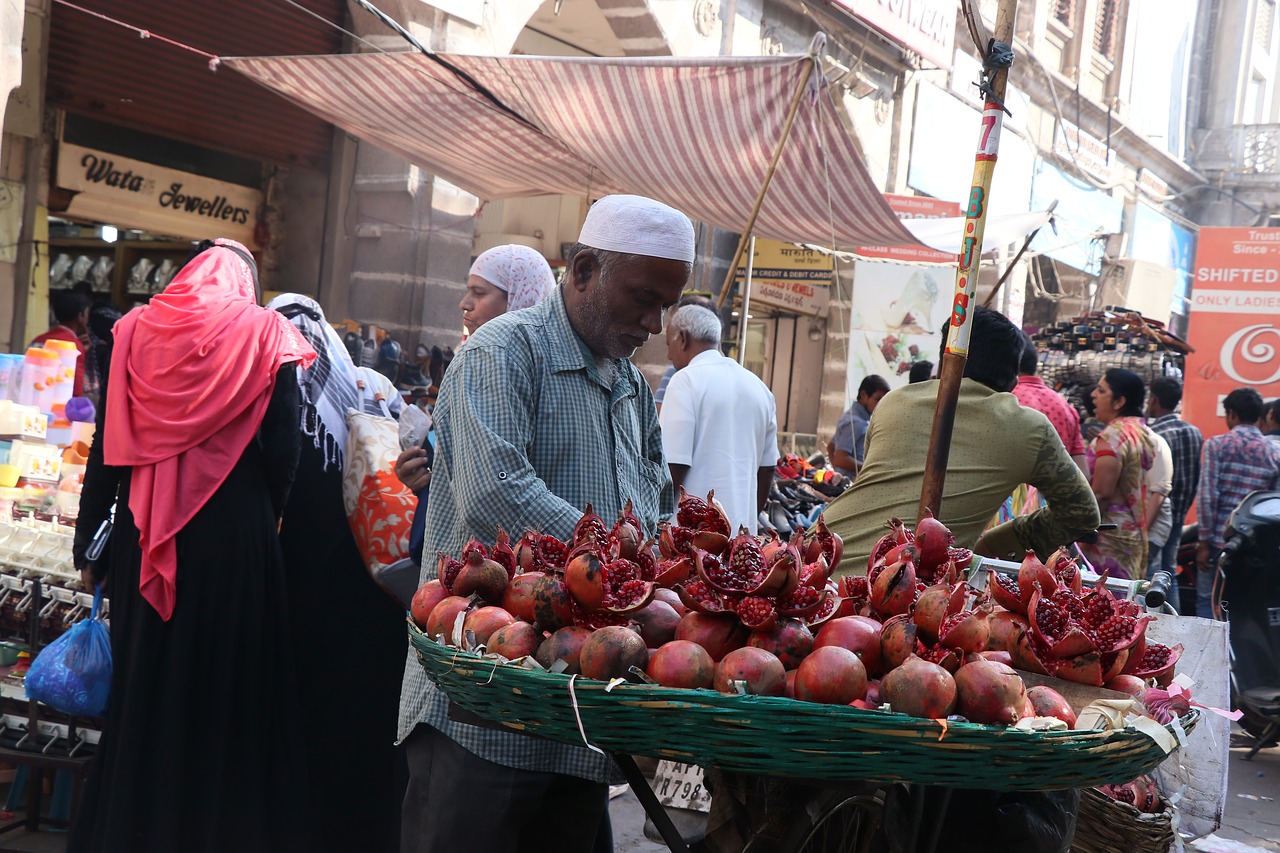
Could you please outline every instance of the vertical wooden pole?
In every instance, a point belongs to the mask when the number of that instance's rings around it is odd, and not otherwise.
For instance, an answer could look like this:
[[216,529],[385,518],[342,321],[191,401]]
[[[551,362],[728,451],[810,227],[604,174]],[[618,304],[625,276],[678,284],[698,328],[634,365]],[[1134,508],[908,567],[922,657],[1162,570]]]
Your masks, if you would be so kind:
[[[766,194],[776,170],[790,133],[803,95],[816,68],[817,62],[817,52],[804,60],[805,70],[800,79],[794,92],[781,134],[777,142],[761,186],[742,232],[716,303],[718,309],[723,307],[735,278],[736,271],[752,233]],[[825,44],[825,36],[821,43]]]
[[[991,75],[991,89],[985,101],[960,254],[958,258],[955,290],[946,347],[939,370],[939,389],[918,512],[918,519],[928,510],[939,517],[959,392],[969,349],[976,290],[993,173],[996,162],[1004,113],[1001,104],[1005,96],[1008,68],[997,68]],[[995,42],[1012,49],[1017,0],[999,0],[993,37]],[[982,49],[990,51],[990,45],[981,45]]]

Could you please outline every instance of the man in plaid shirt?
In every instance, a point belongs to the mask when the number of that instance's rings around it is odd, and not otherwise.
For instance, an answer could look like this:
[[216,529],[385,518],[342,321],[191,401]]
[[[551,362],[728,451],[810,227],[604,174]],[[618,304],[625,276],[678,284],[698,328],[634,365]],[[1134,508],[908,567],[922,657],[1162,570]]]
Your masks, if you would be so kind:
[[1197,552],[1197,616],[1212,618],[1212,591],[1217,572],[1217,560],[1225,543],[1223,537],[1226,523],[1231,513],[1249,493],[1259,490],[1273,490],[1280,487],[1280,447],[1263,436],[1257,425],[1263,413],[1263,401],[1259,392],[1251,388],[1238,388],[1228,394],[1223,402],[1228,433],[1206,439],[1197,495],[1198,516],[1200,525]]
[[[508,531],[535,529],[567,541],[587,502],[606,520],[614,519],[629,498],[647,533],[653,534],[658,519],[674,511],[674,498],[652,394],[629,356],[651,336],[663,331],[663,312],[677,301],[690,275],[695,236],[689,218],[663,204],[637,196],[606,196],[592,207],[567,261],[563,282],[536,307],[499,316],[482,326],[457,353],[441,384],[435,415],[437,430],[436,460],[426,512],[424,552],[458,554],[471,536],[491,545],[501,524]],[[451,853],[458,850],[580,853],[611,848],[606,783],[614,771],[612,759],[601,752],[460,722],[451,717],[448,698],[433,687],[410,649],[402,690],[399,735],[405,747],[410,777],[403,806],[401,848],[404,853]],[[436,560],[426,559],[420,578],[424,582],[436,576]]]
[[[1180,381],[1171,377],[1160,377],[1152,381],[1147,405],[1148,427],[1163,438],[1170,447],[1173,461],[1173,476],[1171,492],[1168,497],[1172,513],[1172,526],[1168,539],[1162,549],[1160,568],[1176,577],[1177,554],[1185,518],[1195,498],[1199,480],[1203,436],[1197,427],[1183,420],[1175,413],[1182,398],[1183,389]],[[1176,609],[1180,608],[1176,582],[1170,592],[1170,602]]]

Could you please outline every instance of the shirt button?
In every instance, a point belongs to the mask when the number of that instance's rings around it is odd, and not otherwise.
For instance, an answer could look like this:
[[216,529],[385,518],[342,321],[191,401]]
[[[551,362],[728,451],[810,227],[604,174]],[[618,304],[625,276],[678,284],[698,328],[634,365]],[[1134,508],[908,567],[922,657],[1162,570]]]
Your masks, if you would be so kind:
[[498,474],[498,480],[506,480],[508,475],[506,471],[500,471]]

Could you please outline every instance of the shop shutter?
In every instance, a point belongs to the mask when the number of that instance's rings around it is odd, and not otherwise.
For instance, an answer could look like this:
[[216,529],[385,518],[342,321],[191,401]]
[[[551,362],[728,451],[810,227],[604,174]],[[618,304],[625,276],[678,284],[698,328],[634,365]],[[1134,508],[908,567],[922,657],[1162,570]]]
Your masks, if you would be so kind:
[[[206,58],[55,2],[53,6],[48,69],[48,105],[130,128],[270,163],[328,171],[333,127],[239,75],[224,71],[211,72]],[[78,5],[217,56],[304,54],[334,54],[342,51],[341,32],[285,3],[223,0],[215,4],[196,0],[79,0]],[[343,0],[296,0],[326,20],[342,23],[346,14]]]

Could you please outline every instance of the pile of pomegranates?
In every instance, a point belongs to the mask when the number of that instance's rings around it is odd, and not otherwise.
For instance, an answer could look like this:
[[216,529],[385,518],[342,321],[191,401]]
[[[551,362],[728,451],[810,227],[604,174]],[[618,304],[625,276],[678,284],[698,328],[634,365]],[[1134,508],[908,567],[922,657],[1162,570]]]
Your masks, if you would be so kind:
[[897,712],[932,719],[956,715],[977,723],[1008,725],[1030,716],[1058,717],[1074,727],[1076,717],[1066,699],[1050,687],[1027,688],[1016,668],[1134,693],[1152,679],[1167,683],[1180,649],[1145,642],[1146,617],[1131,603],[1116,600],[1101,583],[1085,592],[1076,565],[1059,552],[1044,565],[1029,553],[1015,581],[994,574],[988,592],[978,593],[964,579],[973,553],[955,546],[944,524],[927,516],[914,532],[895,518],[871,554],[866,577],[830,578],[843,557],[843,543],[820,518],[808,535],[799,531],[788,540],[732,531],[712,493],[705,500],[681,491],[676,516],[649,540],[628,506],[610,527],[588,506],[568,543],[530,530],[513,546],[504,532],[491,550],[472,539],[457,559],[440,553],[437,579],[424,583],[412,600],[411,617],[427,634],[516,661],[529,657],[547,670],[605,680],[620,678],[672,687],[771,696]]

